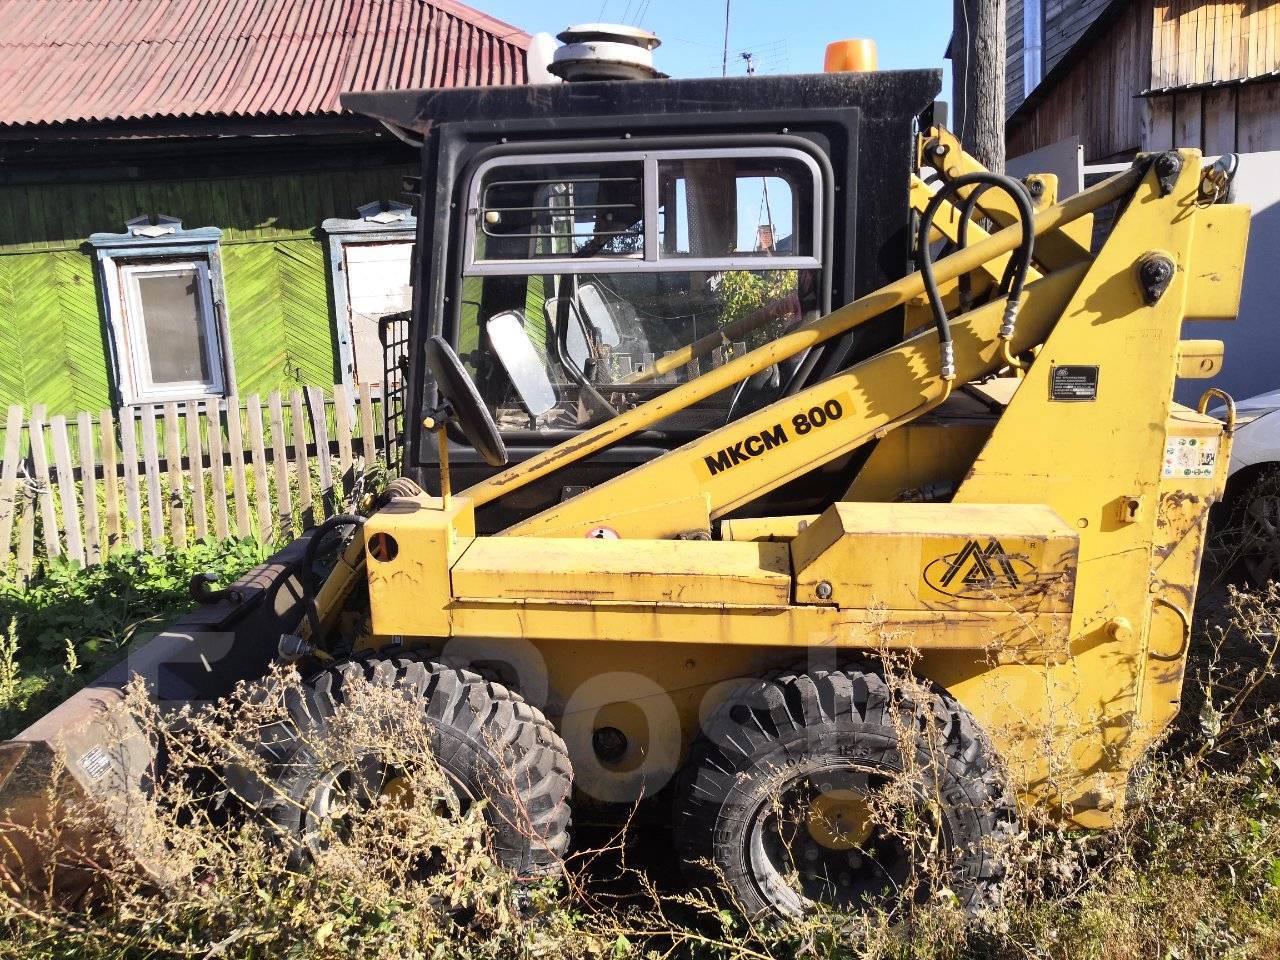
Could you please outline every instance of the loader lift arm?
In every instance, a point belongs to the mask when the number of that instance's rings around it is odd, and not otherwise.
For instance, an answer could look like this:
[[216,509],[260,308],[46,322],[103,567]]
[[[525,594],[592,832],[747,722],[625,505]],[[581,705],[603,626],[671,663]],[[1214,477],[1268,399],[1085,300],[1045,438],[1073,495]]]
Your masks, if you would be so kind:
[[[688,444],[504,531],[513,535],[579,536],[604,523],[624,537],[662,538],[709,527],[709,523],[818,464],[828,462],[881,433],[928,411],[946,394],[936,366],[937,332],[919,335],[832,378],[713,431]],[[469,488],[464,494],[479,507],[633,434],[768,367],[848,331],[924,294],[926,284],[918,271],[807,324],[572,439]],[[1021,353],[1043,342],[1086,271],[1088,263],[1077,260],[1028,286],[1013,349]],[[954,321],[959,382],[989,375],[1003,366],[997,337],[1004,301],[995,301]],[[1149,164],[1140,161],[1133,168],[1036,215],[1033,231],[1039,240],[1132,193]],[[1020,243],[1021,226],[1015,223],[939,261],[933,269],[939,285],[1008,257]],[[695,480],[694,495],[654,503],[654,491],[686,488]],[[758,457],[751,452],[768,443],[785,448],[780,456]],[[820,411],[821,429],[807,429],[813,410]],[[639,503],[645,507],[622,515],[616,505]]]

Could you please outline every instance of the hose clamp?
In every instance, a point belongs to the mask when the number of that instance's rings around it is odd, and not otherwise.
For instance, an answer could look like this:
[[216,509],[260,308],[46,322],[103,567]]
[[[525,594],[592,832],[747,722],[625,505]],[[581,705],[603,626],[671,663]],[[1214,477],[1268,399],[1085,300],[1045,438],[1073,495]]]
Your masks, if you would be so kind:
[[957,371],[955,361],[955,354],[953,342],[948,341],[940,343],[940,359],[941,375],[942,379],[950,381],[956,378]]
[[1017,317],[1020,307],[1020,302],[1011,296],[1006,303],[1003,317],[1003,321],[998,334],[1000,339],[1008,341],[1012,340],[1015,330]]

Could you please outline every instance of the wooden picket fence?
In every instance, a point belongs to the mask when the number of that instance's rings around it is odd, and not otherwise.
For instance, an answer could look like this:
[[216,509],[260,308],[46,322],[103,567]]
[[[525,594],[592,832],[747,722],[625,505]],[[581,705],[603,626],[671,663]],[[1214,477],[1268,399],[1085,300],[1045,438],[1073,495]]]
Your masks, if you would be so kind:
[[0,465],[0,541],[8,550],[7,574],[27,578],[45,558],[65,557],[85,565],[99,564],[113,552],[182,549],[198,538],[255,537],[265,542],[282,542],[340,510],[375,464],[383,445],[380,403],[365,385],[354,398],[339,384],[328,391],[313,386],[267,395],[265,407],[259,395],[221,400],[173,402],[49,418],[39,405],[25,418],[21,405],[8,408]]

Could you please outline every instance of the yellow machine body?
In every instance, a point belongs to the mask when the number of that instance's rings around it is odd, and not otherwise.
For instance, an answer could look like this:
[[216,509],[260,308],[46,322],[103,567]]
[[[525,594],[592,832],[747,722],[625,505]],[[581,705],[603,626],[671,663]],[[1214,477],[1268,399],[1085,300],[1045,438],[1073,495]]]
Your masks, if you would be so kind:
[[[748,415],[492,537],[475,537],[475,508],[784,357],[897,305],[911,312],[923,289],[918,274],[865,297],[453,498],[402,497],[369,518],[364,530],[370,601],[372,633],[363,643],[499,651],[566,737],[581,786],[596,797],[625,800],[655,789],[677,768],[705,716],[742,677],[838,652],[907,657],[914,672],[948,689],[983,724],[1006,763],[1023,802],[1090,827],[1107,825],[1122,807],[1128,773],[1178,710],[1208,508],[1223,491],[1231,438],[1221,421],[1173,402],[1177,378],[1211,376],[1221,365],[1221,344],[1182,338],[1183,320],[1231,318],[1238,304],[1248,222],[1245,208],[1200,202],[1201,157],[1187,150],[1175,182],[1163,183],[1149,162],[1062,204],[1042,203],[1036,214],[1038,269],[1026,287],[1011,352],[1030,361],[1010,371],[998,337],[1003,301],[978,308],[953,320],[958,389],[952,391],[937,375],[937,333],[931,327],[825,381]],[[873,441],[878,444],[847,493],[817,517],[740,517],[739,508],[793,478]],[[963,272],[997,279],[1018,238],[1016,225],[985,236],[937,265],[943,289]],[[622,729],[632,750],[609,764],[591,754],[591,735],[601,724]],[[1148,256],[1167,257],[1176,269],[1159,297],[1144,287],[1139,267]],[[1121,199],[1112,233],[1096,253],[1087,248],[1093,211]],[[1011,220],[989,191],[981,212],[1000,227]],[[935,130],[922,143],[951,142]]]

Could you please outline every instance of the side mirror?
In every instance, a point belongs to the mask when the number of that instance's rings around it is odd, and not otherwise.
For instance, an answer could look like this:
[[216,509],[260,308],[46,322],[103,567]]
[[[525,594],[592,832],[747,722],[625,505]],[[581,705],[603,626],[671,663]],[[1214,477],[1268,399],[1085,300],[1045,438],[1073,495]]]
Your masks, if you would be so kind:
[[494,351],[520,397],[522,404],[530,415],[536,417],[551,411],[556,406],[556,394],[545,365],[525,331],[521,314],[515,311],[504,311],[495,315],[486,322],[486,330]]
[[[578,371],[584,371],[591,358],[590,347],[576,306],[571,302],[563,307],[567,312],[567,327],[565,331],[565,343],[567,350],[567,358]],[[550,331],[556,331],[560,314],[564,300],[558,296],[545,300],[544,309]]]
[[588,322],[595,328],[603,344],[610,347],[619,347],[622,338],[611,307],[596,285],[588,283],[580,286],[578,290],[578,296],[580,307]]

